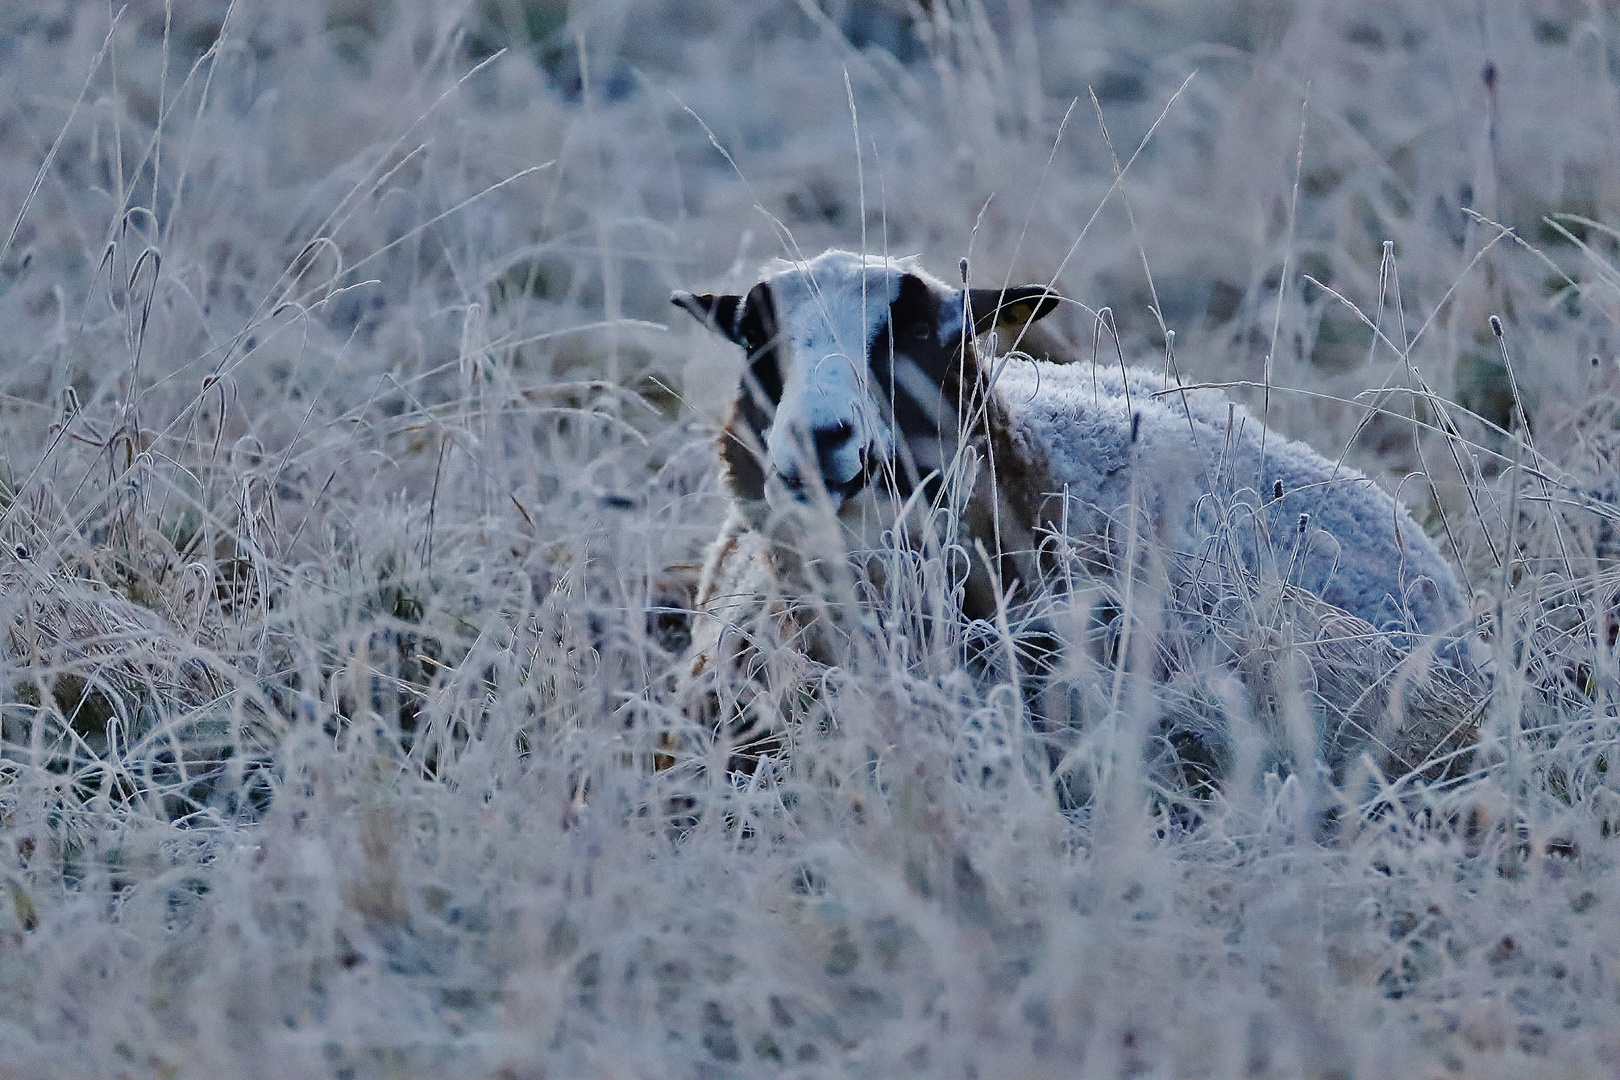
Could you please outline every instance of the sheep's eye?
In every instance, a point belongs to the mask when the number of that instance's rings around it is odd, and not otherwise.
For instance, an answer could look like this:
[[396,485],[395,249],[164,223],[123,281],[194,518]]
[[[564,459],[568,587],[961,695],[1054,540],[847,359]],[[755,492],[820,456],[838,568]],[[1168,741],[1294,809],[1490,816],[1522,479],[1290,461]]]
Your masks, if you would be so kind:
[[932,332],[930,327],[924,323],[913,324],[911,331],[911,336],[916,339],[921,340],[925,340],[931,337]]

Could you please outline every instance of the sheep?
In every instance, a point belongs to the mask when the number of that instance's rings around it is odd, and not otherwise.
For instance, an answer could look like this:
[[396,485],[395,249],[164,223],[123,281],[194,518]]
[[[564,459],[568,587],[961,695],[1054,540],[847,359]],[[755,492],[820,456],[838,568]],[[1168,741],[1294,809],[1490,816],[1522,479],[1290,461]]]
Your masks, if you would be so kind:
[[[1216,390],[1187,388],[1145,369],[981,355],[976,340],[998,327],[1020,333],[1059,306],[1060,297],[1039,284],[1003,290],[956,289],[928,273],[912,258],[885,258],[833,250],[803,262],[774,261],[745,296],[674,293],[671,301],[745,350],[747,365],[721,446],[731,511],[705,562],[697,589],[692,676],[717,668],[724,635],[764,608],[782,616],[836,568],[807,566],[809,536],[832,523],[850,540],[874,519],[891,528],[905,507],[940,504],[954,477],[966,491],[958,500],[960,547],[974,554],[960,592],[961,615],[973,620],[1005,619],[1010,595],[1029,601],[1051,587],[1059,538],[1094,568],[1120,567],[1128,549],[1157,551],[1169,591],[1194,605],[1230,602],[1210,585],[1236,578],[1322,601],[1405,651],[1426,640],[1459,640],[1469,624],[1468,604],[1447,561],[1402,505],[1361,473],[1276,433]],[[837,663],[836,648],[809,630],[815,612],[792,625],[824,663]]]

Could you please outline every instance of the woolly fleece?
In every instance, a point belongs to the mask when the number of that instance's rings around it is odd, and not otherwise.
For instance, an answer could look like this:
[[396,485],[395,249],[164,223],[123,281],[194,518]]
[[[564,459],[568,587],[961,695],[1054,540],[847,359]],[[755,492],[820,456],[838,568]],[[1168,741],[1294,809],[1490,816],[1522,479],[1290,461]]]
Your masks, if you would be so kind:
[[[1146,369],[1107,369],[1087,363],[1059,365],[1014,356],[995,361],[995,391],[1006,406],[1014,447],[1032,470],[1044,470],[1051,499],[1069,498],[1069,535],[1079,539],[1111,532],[1118,543],[1132,498],[1133,462],[1138,489],[1134,497],[1161,543],[1173,552],[1177,585],[1197,581],[1219,559],[1235,556],[1248,572],[1297,584],[1376,626],[1430,634],[1461,629],[1468,609],[1451,567],[1402,505],[1356,469],[1330,462],[1306,444],[1281,437],[1215,389],[1185,390]],[[1048,504],[1044,515],[1056,519],[1061,511]],[[1133,445],[1133,416],[1140,416]],[[1277,480],[1284,494],[1273,498]]]

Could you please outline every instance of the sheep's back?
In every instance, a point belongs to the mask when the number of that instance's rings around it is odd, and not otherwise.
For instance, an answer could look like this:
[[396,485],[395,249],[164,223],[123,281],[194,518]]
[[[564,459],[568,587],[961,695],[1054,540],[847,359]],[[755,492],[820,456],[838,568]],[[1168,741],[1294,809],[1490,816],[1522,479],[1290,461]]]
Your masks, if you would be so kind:
[[1059,521],[1062,492],[1068,490],[1070,535],[1117,534],[1130,506],[1174,555],[1182,580],[1222,582],[1236,572],[1302,586],[1376,626],[1386,627],[1410,614],[1414,629],[1426,633],[1460,628],[1466,608],[1453,573],[1434,544],[1398,502],[1357,470],[1330,462],[1304,443],[1280,436],[1217,390],[1182,390],[1155,372],[1077,364],[1059,365],[1013,358],[1003,365],[995,386],[1008,414],[1012,444],[1046,473],[1044,520]]

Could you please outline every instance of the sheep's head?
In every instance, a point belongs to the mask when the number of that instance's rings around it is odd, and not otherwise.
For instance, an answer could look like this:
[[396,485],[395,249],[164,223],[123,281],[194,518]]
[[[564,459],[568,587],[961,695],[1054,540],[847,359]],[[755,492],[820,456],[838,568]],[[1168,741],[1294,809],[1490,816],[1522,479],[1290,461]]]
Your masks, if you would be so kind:
[[900,451],[900,442],[955,437],[961,390],[979,375],[970,335],[964,336],[965,315],[978,335],[999,324],[1023,325],[1054,310],[1059,299],[1045,286],[959,291],[930,276],[913,262],[830,250],[809,262],[775,262],[745,296],[674,293],[672,301],[744,349],[748,356],[734,422],[724,442],[734,493],[744,499],[811,501],[826,496],[835,511],[876,477],[889,476],[903,493],[927,467]]

